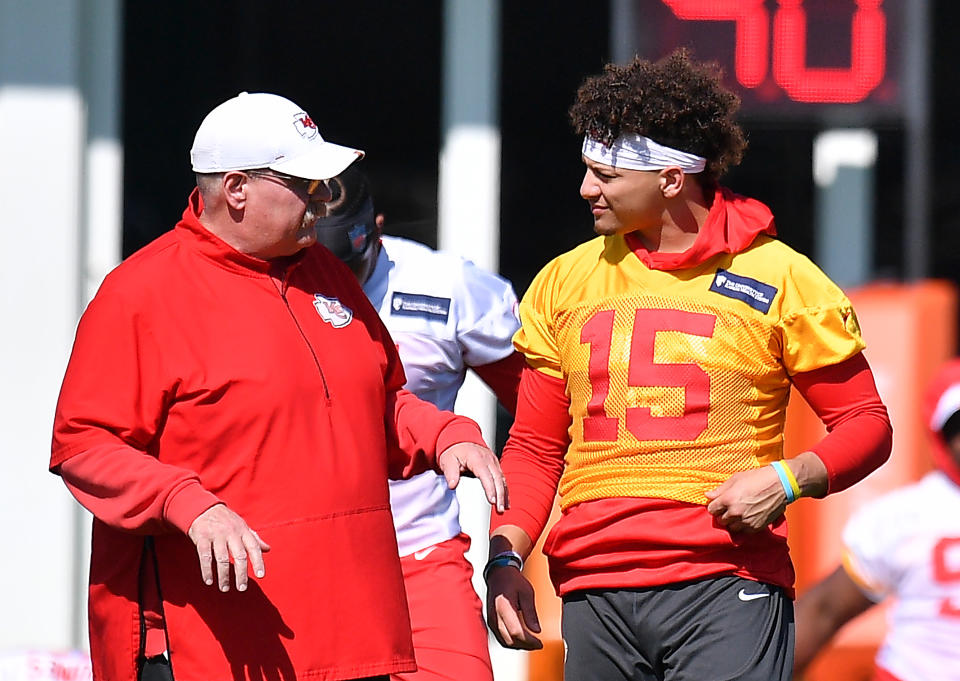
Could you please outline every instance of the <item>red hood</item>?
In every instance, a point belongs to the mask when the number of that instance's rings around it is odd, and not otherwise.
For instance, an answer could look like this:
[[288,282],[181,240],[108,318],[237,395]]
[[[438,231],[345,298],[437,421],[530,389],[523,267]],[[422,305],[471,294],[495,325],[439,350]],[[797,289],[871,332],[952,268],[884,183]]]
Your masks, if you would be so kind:
[[960,486],[960,466],[951,455],[946,442],[939,430],[934,430],[932,419],[937,406],[941,399],[948,390],[960,390],[960,359],[953,359],[942,366],[929,384],[922,403],[922,418],[931,435],[932,453],[935,465]]
[[773,213],[766,205],[759,201],[741,196],[724,187],[717,187],[709,213],[693,245],[683,253],[665,253],[648,251],[634,233],[627,234],[624,239],[633,252],[651,269],[662,270],[683,269],[697,265],[720,253],[738,253],[747,248],[759,234],[776,235]]

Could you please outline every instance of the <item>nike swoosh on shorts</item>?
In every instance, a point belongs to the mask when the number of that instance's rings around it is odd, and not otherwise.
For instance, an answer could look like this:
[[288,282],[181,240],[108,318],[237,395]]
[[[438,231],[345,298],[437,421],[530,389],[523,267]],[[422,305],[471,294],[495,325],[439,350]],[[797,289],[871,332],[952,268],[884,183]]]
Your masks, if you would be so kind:
[[769,597],[771,595],[768,593],[746,593],[745,589],[741,589],[736,596],[742,601],[750,601],[755,600],[761,598]]
[[414,552],[413,556],[415,560],[423,560],[439,547],[436,546],[432,546],[425,549],[418,551]]

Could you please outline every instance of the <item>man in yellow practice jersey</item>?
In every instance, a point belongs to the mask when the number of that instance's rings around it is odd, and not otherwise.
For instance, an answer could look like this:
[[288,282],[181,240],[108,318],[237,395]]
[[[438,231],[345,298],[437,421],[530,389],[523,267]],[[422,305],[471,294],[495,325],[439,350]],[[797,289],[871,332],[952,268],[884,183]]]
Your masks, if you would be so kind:
[[[562,599],[566,679],[615,681],[772,680],[790,678],[794,643],[792,600],[794,575],[786,544],[785,506],[800,496],[823,496],[855,483],[887,459],[892,441],[889,419],[875,388],[854,311],[844,293],[807,259],[776,239],[772,213],[763,203],[737,195],[717,183],[726,169],[740,160],[746,144],[734,117],[739,101],[721,86],[719,72],[680,51],[656,63],[637,59],[625,66],[611,65],[581,86],[571,113],[586,168],[580,191],[591,209],[596,237],[545,265],[520,303],[521,328],[513,341],[529,362],[521,382],[516,420],[501,461],[511,489],[511,510],[494,519],[488,567],[488,624],[504,646],[530,649],[540,647],[532,589],[518,568],[545,526],[557,490],[563,515],[544,543],[554,584]],[[818,445],[785,462],[783,458],[783,429],[790,386],[795,386],[827,425],[829,433]]]

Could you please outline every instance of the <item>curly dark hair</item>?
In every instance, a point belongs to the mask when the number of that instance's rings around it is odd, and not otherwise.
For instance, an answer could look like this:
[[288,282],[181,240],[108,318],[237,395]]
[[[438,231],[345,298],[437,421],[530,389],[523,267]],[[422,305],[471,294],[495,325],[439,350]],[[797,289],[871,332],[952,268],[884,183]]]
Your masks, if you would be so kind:
[[609,145],[622,134],[638,133],[670,147],[705,157],[707,161],[700,183],[713,185],[729,167],[739,164],[747,144],[742,130],[734,119],[740,104],[739,97],[722,86],[722,72],[717,64],[710,62],[695,62],[686,49],[680,49],[656,62],[635,58],[629,65],[607,64],[601,74],[587,78],[580,87],[569,113],[575,131]]

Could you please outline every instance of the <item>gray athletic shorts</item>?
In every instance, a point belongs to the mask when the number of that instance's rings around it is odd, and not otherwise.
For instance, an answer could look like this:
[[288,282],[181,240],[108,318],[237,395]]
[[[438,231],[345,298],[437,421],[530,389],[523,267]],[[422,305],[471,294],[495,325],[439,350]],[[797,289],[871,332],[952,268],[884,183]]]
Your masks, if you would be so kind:
[[572,592],[563,598],[562,635],[565,648],[564,681],[789,681],[792,677],[795,638],[793,604],[780,588],[732,576],[715,578],[650,588]]

